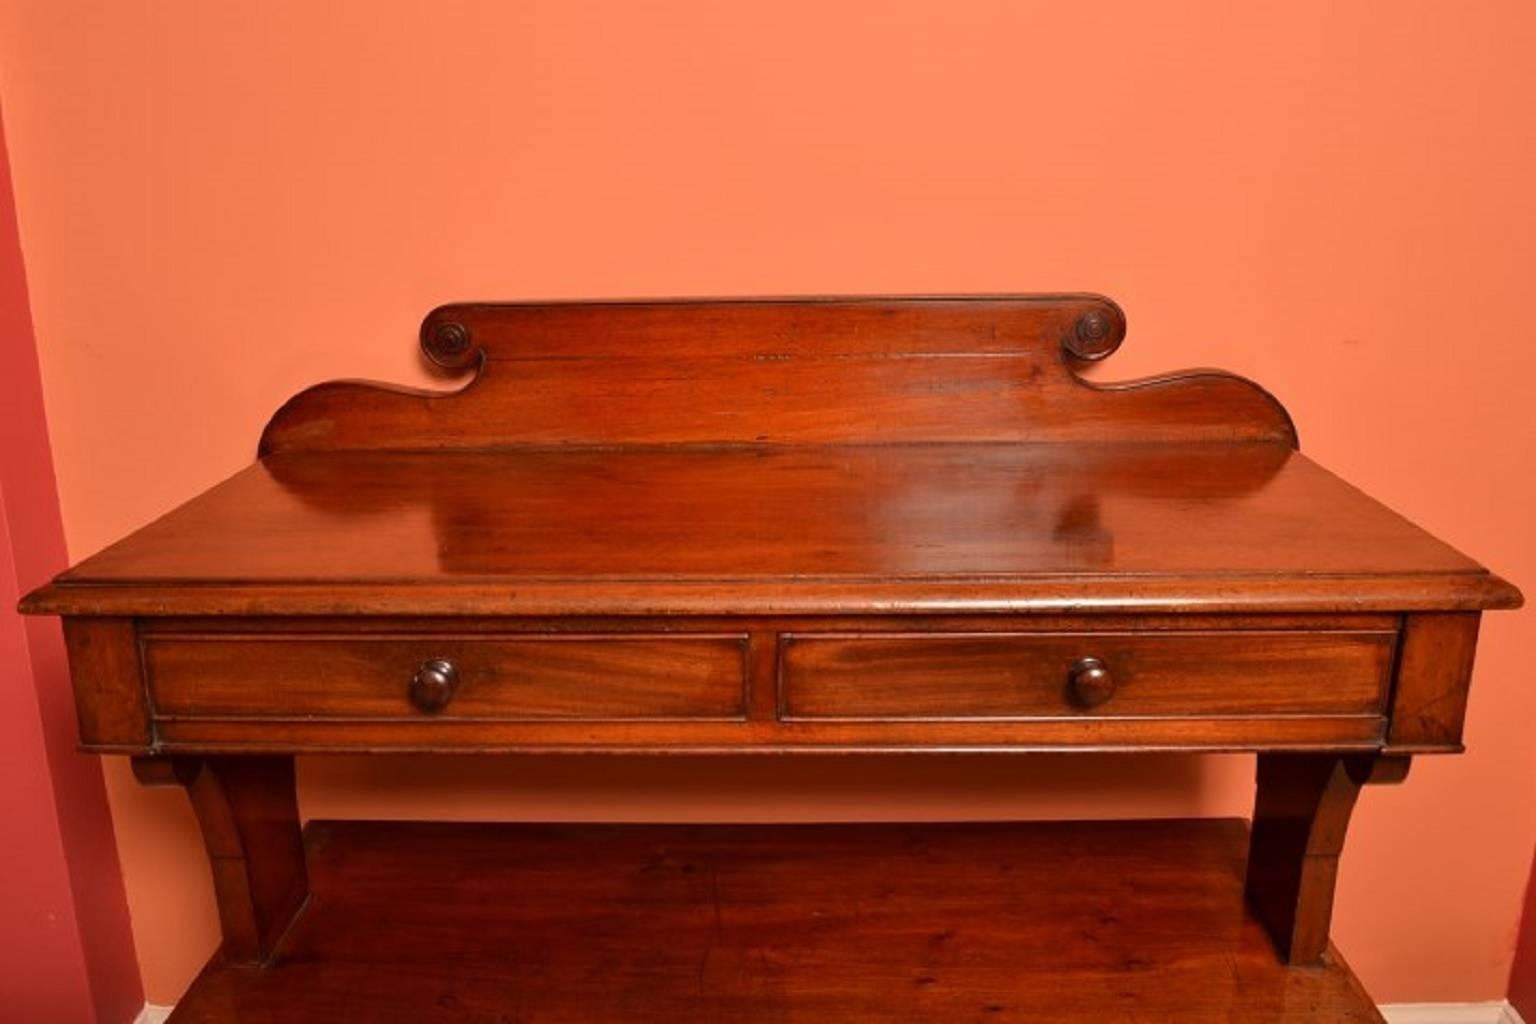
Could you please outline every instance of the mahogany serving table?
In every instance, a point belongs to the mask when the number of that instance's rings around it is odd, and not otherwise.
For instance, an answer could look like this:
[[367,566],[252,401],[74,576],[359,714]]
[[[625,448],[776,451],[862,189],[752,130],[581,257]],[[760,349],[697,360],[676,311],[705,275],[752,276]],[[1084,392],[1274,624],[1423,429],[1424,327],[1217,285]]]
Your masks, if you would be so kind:
[[[206,838],[223,927],[223,947],[177,1008],[177,1024],[201,1021],[1380,1021],[1327,937],[1336,869],[1352,805],[1362,784],[1403,779],[1413,754],[1458,752],[1480,612],[1519,605],[1519,591],[1304,458],[1285,410],[1256,384],[1213,370],[1100,386],[1074,372],[1119,346],[1125,319],[1098,296],[455,305],[432,312],[421,329],[426,356],[473,379],[443,395],[354,382],[326,383],[292,398],[265,429],[258,463],[30,594],[23,611],[63,616],[85,750],[132,755],[140,778],[186,786]],[[1020,752],[1064,750],[1257,752],[1256,810],[1246,822],[747,827],[433,825],[298,820],[293,755],[328,752]]]

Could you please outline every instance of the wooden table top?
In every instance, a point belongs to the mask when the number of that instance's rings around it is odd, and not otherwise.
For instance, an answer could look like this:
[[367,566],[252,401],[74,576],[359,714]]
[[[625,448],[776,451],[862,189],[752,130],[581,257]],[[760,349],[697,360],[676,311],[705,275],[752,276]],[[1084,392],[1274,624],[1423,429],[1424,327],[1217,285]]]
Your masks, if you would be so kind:
[[24,603],[25,610],[70,615],[557,615],[1188,611],[1304,612],[1478,610],[1518,604],[1518,591],[1296,453],[1296,431],[1280,402],[1253,381],[1207,369],[1106,385],[1084,379],[1078,369],[1113,353],[1125,334],[1124,313],[1098,295],[459,304],[430,312],[420,331],[425,358],[451,372],[473,373],[457,391],[424,391],[353,381],[322,383],[291,398],[266,426],[259,463],[71,571]]
[[429,452],[340,451],[274,454],[69,571],[28,610],[148,615],[194,604],[200,612],[302,614],[330,609],[405,614],[452,613],[468,606],[487,614],[880,611],[1266,610],[1313,611],[1502,608],[1520,600],[1514,588],[1284,444],[1267,442],[1154,444],[1120,442],[855,446],[701,446]]

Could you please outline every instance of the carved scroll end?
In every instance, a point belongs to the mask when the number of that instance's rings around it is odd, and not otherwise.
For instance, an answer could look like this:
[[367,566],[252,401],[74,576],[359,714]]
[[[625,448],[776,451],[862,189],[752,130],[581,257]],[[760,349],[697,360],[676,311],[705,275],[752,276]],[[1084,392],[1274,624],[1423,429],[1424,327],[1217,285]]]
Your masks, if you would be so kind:
[[421,348],[427,359],[435,365],[446,370],[455,371],[479,365],[484,357],[484,351],[476,341],[470,328],[460,320],[440,318],[435,314],[429,316],[422,325],[420,337]]
[[1083,362],[1096,362],[1114,353],[1125,339],[1126,321],[1123,311],[1112,300],[1101,298],[1077,317],[1061,340],[1063,353],[1071,360]]

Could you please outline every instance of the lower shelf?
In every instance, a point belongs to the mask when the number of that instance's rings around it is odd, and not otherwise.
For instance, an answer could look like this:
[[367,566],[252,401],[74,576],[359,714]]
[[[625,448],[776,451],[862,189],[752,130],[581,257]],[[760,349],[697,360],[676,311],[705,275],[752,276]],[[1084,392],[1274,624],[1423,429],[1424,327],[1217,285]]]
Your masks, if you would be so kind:
[[349,1021],[476,1024],[496,1022],[826,1022],[959,1021],[1379,1024],[1383,1021],[1336,951],[1320,968],[1285,968],[1242,903],[1244,822],[1209,821],[867,826],[577,826],[316,822],[307,828],[313,897],[271,968],[207,967],[171,1016],[172,1024]]

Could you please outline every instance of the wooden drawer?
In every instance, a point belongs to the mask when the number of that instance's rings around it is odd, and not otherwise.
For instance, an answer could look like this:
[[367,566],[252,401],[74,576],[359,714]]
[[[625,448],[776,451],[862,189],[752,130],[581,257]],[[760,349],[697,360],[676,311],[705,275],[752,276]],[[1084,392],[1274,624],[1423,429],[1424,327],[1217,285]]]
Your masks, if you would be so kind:
[[[1393,658],[1395,632],[1386,630],[1333,632],[1234,631],[1230,632],[1144,632],[784,635],[780,642],[780,715],[786,719],[1020,719],[1069,716],[1132,717],[1182,717],[1320,715],[1378,715],[1383,712]],[[1109,678],[1094,678],[1099,688],[1073,683],[1074,666],[1096,658]]]
[[[746,636],[742,635],[408,635],[159,635],[144,638],[144,660],[155,715],[159,718],[405,719],[532,720],[740,719],[744,712]],[[412,682],[420,667],[436,658],[452,662],[457,684],[446,704],[433,711],[412,702]]]

